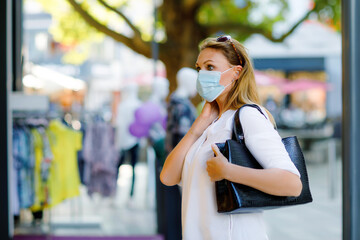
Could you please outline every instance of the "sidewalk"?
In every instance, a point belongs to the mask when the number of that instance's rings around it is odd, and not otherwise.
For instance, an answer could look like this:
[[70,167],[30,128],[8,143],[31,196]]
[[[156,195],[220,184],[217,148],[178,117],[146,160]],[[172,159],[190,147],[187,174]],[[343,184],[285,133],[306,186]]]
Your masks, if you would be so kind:
[[307,164],[310,186],[313,197],[313,202],[305,205],[267,211],[264,213],[266,222],[268,226],[268,232],[270,240],[336,240],[342,240],[342,195],[341,184],[342,180],[341,167],[341,161],[337,160],[335,197],[330,199],[328,177],[329,172],[327,163],[315,163]]
[[[65,202],[51,211],[51,220],[54,224],[50,230],[46,224],[37,229],[30,226],[17,229],[17,234],[40,234],[60,236],[135,236],[156,236],[156,217],[154,208],[147,206],[148,198],[148,188],[147,166],[143,163],[139,163],[136,168],[137,179],[136,183],[134,199],[129,202],[128,193],[130,189],[131,175],[131,167],[125,164],[121,169],[121,177],[119,180],[119,190],[116,198],[112,201],[108,199],[94,198],[92,199],[87,196],[86,191],[82,191],[82,196],[74,202],[70,201]],[[319,163],[308,163],[307,167],[312,195],[314,200],[312,203],[300,206],[265,211],[264,214],[270,240],[341,240],[342,236],[342,225],[341,164],[341,160],[336,161],[337,170],[335,198],[331,199],[329,194],[328,173],[328,164],[325,162]],[[67,224],[60,224],[63,222],[67,222]],[[70,222],[73,226],[68,226]],[[97,223],[96,227],[92,226]]]

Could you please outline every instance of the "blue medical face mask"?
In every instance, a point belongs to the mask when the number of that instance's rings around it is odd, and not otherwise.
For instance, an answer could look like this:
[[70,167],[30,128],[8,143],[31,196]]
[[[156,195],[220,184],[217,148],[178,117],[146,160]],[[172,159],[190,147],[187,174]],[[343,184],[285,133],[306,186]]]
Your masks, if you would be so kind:
[[231,81],[228,85],[224,86],[220,84],[221,75],[226,72],[233,68],[233,67],[228,69],[223,72],[215,71],[210,71],[200,70],[198,74],[197,83],[196,88],[200,96],[206,100],[206,101],[211,102],[215,100],[233,81]]

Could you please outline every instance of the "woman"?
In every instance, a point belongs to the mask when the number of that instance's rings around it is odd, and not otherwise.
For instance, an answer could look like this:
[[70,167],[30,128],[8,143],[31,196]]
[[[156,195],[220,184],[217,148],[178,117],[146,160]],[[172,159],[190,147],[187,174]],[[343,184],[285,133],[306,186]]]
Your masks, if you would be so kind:
[[207,38],[200,46],[200,52],[196,64],[199,73],[197,81],[197,89],[199,93],[206,101],[202,111],[188,132],[168,156],[165,162],[160,178],[164,184],[170,186],[177,184],[182,185],[182,217],[183,239],[188,240],[260,240],[267,239],[262,213],[242,214],[218,214],[217,209],[214,182],[224,179],[250,186],[270,194],[282,196],[296,196],[300,195],[302,188],[298,170],[291,161],[278,133],[274,128],[274,123],[270,114],[263,108],[266,118],[256,109],[251,107],[245,107],[239,112],[246,142],[246,146],[264,168],[259,170],[242,167],[229,163],[214,143],[223,142],[231,138],[234,115],[235,111],[244,104],[251,103],[259,104],[253,68],[244,47],[237,41],[228,36],[222,36],[218,38]]

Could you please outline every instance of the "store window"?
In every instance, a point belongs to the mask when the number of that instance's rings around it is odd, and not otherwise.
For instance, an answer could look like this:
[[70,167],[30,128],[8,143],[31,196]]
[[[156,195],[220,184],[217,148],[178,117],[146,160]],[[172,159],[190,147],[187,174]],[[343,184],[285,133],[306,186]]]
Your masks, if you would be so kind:
[[[23,65],[22,88],[11,94],[13,117],[13,174],[12,197],[15,239],[27,236],[110,236],[145,236],[141,239],[163,239],[157,236],[157,228],[155,194],[155,166],[152,149],[148,147],[147,138],[127,135],[131,141],[124,140],[124,135],[119,136],[122,127],[128,128],[134,119],[129,117],[149,96],[150,82],[140,80],[152,76],[153,62],[132,52],[109,38],[102,38],[91,45],[90,52],[84,50],[87,46],[68,41],[57,41],[59,33],[53,25],[57,20],[46,10],[50,7],[48,1],[23,0],[23,9],[22,56],[24,60]],[[122,113],[120,107],[127,97],[135,96],[139,105],[129,106]],[[127,87],[132,81],[138,81],[135,88]],[[159,69],[164,72],[164,67],[160,64]],[[135,66],[133,62],[139,62],[139,67]]]

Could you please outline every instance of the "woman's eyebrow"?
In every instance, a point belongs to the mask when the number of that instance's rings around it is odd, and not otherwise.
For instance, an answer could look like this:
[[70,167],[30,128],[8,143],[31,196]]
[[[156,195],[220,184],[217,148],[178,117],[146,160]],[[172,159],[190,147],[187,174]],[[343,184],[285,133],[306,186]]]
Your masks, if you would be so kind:
[[210,59],[205,61],[204,61],[203,65],[204,64],[208,62],[212,62],[214,61]]
[[[205,64],[208,62],[215,62],[213,60],[209,59],[205,61],[202,63]],[[199,66],[198,62],[197,64],[196,62],[195,66]]]

